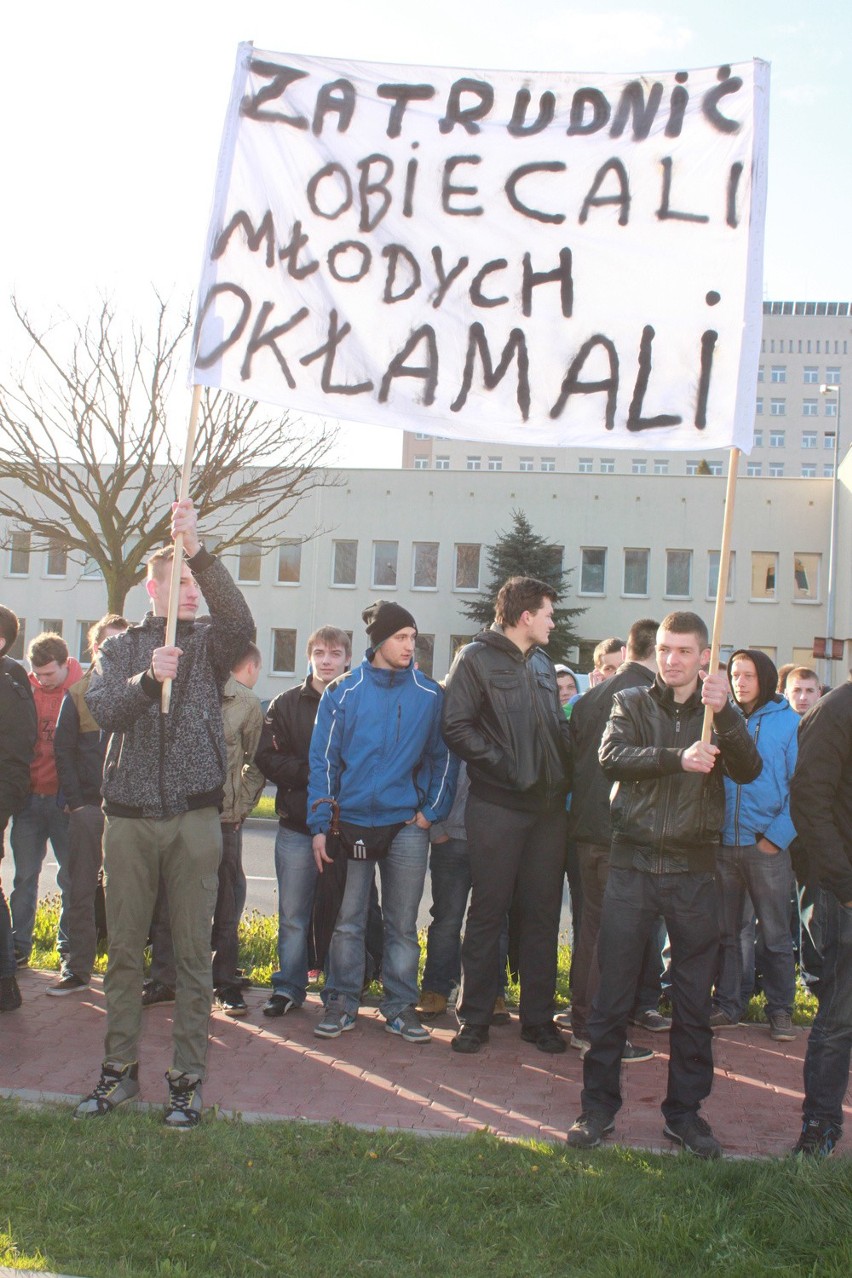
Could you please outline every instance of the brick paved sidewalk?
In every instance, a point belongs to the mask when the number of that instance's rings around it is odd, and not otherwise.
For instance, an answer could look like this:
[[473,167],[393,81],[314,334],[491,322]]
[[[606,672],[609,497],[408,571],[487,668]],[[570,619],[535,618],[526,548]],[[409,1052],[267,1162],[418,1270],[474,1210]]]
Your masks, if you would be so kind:
[[[491,1030],[490,1045],[474,1057],[460,1056],[448,1049],[455,1022],[447,1016],[438,1019],[431,1044],[415,1047],[384,1031],[384,1021],[373,1007],[362,1009],[354,1030],[331,1042],[313,1036],[321,1005],[312,995],[303,1009],[280,1019],[264,1018],[260,1009],[269,992],[257,990],[245,993],[250,1015],[237,1021],[215,1012],[210,1022],[211,1046],[204,1104],[250,1117],[331,1121],[439,1134],[461,1134],[485,1127],[504,1137],[562,1141],[579,1108],[582,1070],[578,1051],[548,1057],[520,1040],[518,1022]],[[106,1007],[99,977],[85,994],[52,999],[43,993],[56,974],[28,971],[21,975],[22,1010],[0,1017],[0,1094],[72,1101],[92,1089],[102,1056]],[[805,1033],[793,1044],[773,1044],[765,1027],[753,1026],[715,1033],[716,1077],[712,1093],[702,1110],[729,1156],[782,1155],[792,1146],[799,1132]],[[617,1118],[614,1137],[619,1143],[652,1150],[672,1148],[663,1136],[659,1105],[665,1090],[668,1037],[633,1029],[632,1038],[659,1053],[653,1061],[622,1068],[623,1107]],[[141,1100],[161,1104],[166,1090],[163,1075],[171,1060],[171,1005],[158,1005],[145,1011],[140,1056]],[[852,1130],[852,1096],[847,1094],[846,1113]]]

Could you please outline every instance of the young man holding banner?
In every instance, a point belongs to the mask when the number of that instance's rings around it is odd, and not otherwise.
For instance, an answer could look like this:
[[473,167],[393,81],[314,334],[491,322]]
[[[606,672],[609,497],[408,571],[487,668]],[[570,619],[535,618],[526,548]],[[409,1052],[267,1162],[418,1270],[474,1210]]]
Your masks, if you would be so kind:
[[[603,900],[598,946],[601,974],[587,1029],[590,1046],[585,1055],[582,1112],[568,1132],[568,1145],[580,1149],[594,1148],[612,1128],[621,1101],[618,1075],[647,934],[657,917],[664,916],[671,944],[673,1003],[667,1097],[662,1105],[667,1136],[700,1157],[719,1158],[722,1148],[698,1112],[713,1083],[711,988],[718,961],[719,933],[713,864],[724,817],[724,772],[741,785],[759,776],[762,762],[741,715],[730,702],[725,674],[705,673],[710,654],[706,624],[693,612],[674,612],[661,621],[656,644],[658,675],[653,685],[617,692],[598,755],[605,774],[616,783],[611,799],[613,835],[609,874]],[[715,742],[701,741],[705,705],[713,709]]]
[[[217,896],[222,837],[219,816],[225,778],[226,750],[222,717],[222,693],[232,667],[253,639],[255,627],[249,608],[224,566],[199,541],[193,502],[186,498],[173,506],[172,537],[181,536],[188,560],[181,568],[175,645],[165,645],[173,550],[165,547],[150,558],[146,586],[153,607],[142,622],[103,643],[86,701],[97,723],[112,734],[106,756],[103,788],[105,820],[104,853],[109,960],[104,986],[107,1006],[105,1057],[97,1087],[76,1107],[75,1118],[100,1117],[139,1093],[137,1051],[141,1025],[142,958],[161,873],[168,891],[177,969],[173,1067],[167,1071],[169,1093],[165,1124],[176,1131],[194,1127],[201,1118],[201,1084],[206,1066],[208,1020],[212,1001],[211,926]],[[170,714],[162,714],[160,693],[165,679],[173,680]],[[211,621],[196,624],[195,617],[203,595]]]

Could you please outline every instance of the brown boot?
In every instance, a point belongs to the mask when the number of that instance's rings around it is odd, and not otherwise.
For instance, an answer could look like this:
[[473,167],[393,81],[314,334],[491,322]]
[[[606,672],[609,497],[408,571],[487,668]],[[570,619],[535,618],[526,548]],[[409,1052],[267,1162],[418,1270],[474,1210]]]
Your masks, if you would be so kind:
[[490,1024],[493,1026],[501,1026],[511,1024],[511,1018],[503,997],[499,996],[495,1001]]
[[421,1017],[436,1017],[446,1012],[447,1006],[447,997],[433,992],[424,991],[418,1004],[416,1009]]

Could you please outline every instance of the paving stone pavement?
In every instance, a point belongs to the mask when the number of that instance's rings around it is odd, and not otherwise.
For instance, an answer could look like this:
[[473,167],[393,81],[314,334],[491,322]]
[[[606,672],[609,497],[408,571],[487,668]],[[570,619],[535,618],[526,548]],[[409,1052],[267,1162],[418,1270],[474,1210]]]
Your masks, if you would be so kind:
[[[463,1134],[486,1127],[502,1137],[562,1141],[578,1110],[583,1071],[578,1051],[550,1056],[521,1041],[516,1016],[510,1026],[492,1028],[489,1045],[474,1057],[456,1055],[448,1048],[456,1023],[447,1015],[434,1022],[432,1043],[413,1046],[385,1032],[383,1019],[375,1008],[362,1008],[355,1029],[332,1041],[313,1035],[321,1007],[318,997],[310,995],[303,1009],[279,1019],[264,1018],[260,1011],[269,991],[246,991],[249,1015],[236,1021],[217,1011],[211,1016],[208,1078],[204,1088],[205,1105],[253,1119],[338,1120],[371,1128],[411,1130],[426,1134]],[[85,994],[53,998],[43,993],[56,974],[25,971],[20,980],[24,1004],[20,1011],[0,1017],[0,1094],[71,1103],[94,1086],[102,1057],[106,1007],[99,977]],[[779,1156],[791,1149],[799,1131],[805,1032],[791,1044],[773,1043],[765,1026],[742,1026],[714,1034],[715,1083],[703,1111],[728,1156]],[[663,1136],[659,1106],[665,1090],[668,1037],[631,1028],[632,1041],[655,1049],[655,1059],[622,1068],[623,1105],[613,1138],[620,1144],[653,1150],[672,1148]],[[160,1105],[165,1097],[164,1073],[171,1061],[172,1005],[160,1005],[144,1010],[140,1060],[141,1101]],[[847,1093],[845,1110],[852,1129],[852,1094]]]

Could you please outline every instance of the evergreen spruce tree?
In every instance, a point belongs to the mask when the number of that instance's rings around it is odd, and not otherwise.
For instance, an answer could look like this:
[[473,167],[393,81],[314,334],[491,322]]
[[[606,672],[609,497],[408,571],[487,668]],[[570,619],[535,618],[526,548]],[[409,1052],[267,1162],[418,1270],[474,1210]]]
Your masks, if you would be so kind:
[[[560,600],[567,591],[570,571],[562,568],[562,548],[536,534],[523,511],[512,511],[512,528],[500,534],[495,544],[486,548],[491,578],[489,584],[476,598],[462,606],[465,615],[485,629],[493,622],[496,598],[501,585],[511,576],[530,576],[546,582],[555,589]],[[551,634],[547,652],[554,662],[564,661],[567,650],[579,643],[579,637],[573,628],[573,619],[584,613],[586,609],[558,607],[558,600],[554,607],[555,627]]]

